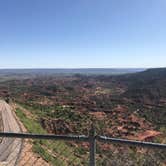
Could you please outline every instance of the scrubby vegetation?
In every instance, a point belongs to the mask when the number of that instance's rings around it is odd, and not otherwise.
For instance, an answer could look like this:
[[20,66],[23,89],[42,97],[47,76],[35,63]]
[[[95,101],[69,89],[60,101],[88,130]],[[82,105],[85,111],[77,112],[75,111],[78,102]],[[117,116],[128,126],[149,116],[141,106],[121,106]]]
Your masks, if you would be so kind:
[[[84,152],[82,152],[82,147],[80,146],[76,147],[69,143],[70,142],[59,141],[41,140],[33,140],[33,151],[39,154],[44,159],[48,162],[52,163],[54,165],[58,164],[66,166],[70,163],[72,164],[70,165],[82,165],[86,164],[87,160],[86,161],[87,155],[84,150]],[[31,133],[45,134],[47,133],[38,122],[34,119],[32,119],[28,118],[26,114],[19,108],[16,109],[16,114],[20,119],[30,134]],[[71,162],[74,160],[74,163]]]
[[[29,132],[34,133],[70,134],[89,134],[90,127],[93,122],[96,129],[97,134],[100,134],[115,137],[132,139],[144,141],[150,141],[164,143],[166,142],[166,88],[166,69],[151,69],[140,73],[121,75],[120,76],[98,75],[66,75],[58,76],[53,74],[45,75],[40,74],[33,76],[28,76],[18,80],[17,76],[13,79],[7,80],[0,82],[0,93],[3,98],[10,97],[11,101],[17,105],[16,113]],[[127,148],[127,151],[125,149],[118,146],[114,147],[111,145],[101,145],[98,150],[98,160],[104,165],[108,165],[107,161],[110,157],[113,165],[122,165],[126,159],[129,161],[128,165],[155,165],[153,164],[159,165],[165,162],[163,156],[164,152],[154,151],[145,157],[146,150],[141,150],[141,154],[137,149]],[[56,154],[64,148],[58,150],[58,144],[74,152],[74,154],[67,159],[75,157],[77,162],[83,163],[88,155],[86,153],[87,144],[82,146],[86,149],[71,144],[59,142],[50,147],[50,141],[34,141],[34,151],[40,154],[46,160],[54,164],[54,162],[58,162],[56,156],[50,156],[50,151],[52,151]],[[123,156],[118,156],[121,152],[128,152]],[[62,153],[62,158],[67,156]],[[118,159],[117,163],[114,159]]]

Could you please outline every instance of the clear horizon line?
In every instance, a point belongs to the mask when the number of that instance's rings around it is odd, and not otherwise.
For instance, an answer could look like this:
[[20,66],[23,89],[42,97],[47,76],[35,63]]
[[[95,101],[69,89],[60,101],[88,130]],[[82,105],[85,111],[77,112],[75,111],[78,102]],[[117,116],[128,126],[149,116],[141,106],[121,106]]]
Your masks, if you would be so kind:
[[35,68],[31,67],[29,67],[23,68],[20,67],[16,68],[0,68],[0,70],[5,70],[20,69],[26,69],[24,70],[29,69],[141,69],[156,68],[165,68],[163,67],[79,67],[81,68],[77,67],[71,67],[73,68],[68,67],[64,68],[66,67],[60,67],[56,68],[50,67],[33,67]]

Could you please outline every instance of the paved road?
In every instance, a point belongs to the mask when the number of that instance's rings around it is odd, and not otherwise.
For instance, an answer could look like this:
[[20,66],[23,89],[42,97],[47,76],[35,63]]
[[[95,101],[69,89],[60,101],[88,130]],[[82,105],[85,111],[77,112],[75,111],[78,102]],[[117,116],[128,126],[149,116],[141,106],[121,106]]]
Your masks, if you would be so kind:
[[[3,138],[1,143],[0,144],[0,166],[3,165],[12,166],[16,165],[17,160],[19,155],[22,143],[21,139],[9,138]],[[11,110],[10,106],[4,101],[0,100],[0,114],[2,115],[3,125],[3,131],[6,132],[21,132],[20,128],[16,120],[14,115]]]

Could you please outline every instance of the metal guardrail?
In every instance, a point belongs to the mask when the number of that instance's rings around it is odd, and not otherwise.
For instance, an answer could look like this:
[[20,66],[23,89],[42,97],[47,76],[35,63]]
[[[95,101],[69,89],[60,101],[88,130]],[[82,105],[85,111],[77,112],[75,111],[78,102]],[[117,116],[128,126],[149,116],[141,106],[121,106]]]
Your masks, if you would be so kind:
[[114,138],[103,136],[99,136],[95,135],[95,131],[93,127],[90,131],[90,132],[89,136],[81,135],[46,135],[40,134],[22,133],[12,133],[0,132],[0,137],[19,138],[23,138],[28,139],[26,138],[33,139],[45,139],[56,140],[73,141],[88,142],[90,146],[89,152],[90,152],[89,166],[95,166],[96,164],[95,160],[96,148],[96,141],[108,143],[118,144],[122,144],[134,146],[143,147],[153,148],[166,149],[166,144],[162,144],[149,142],[144,142],[131,140]]
[[82,135],[77,136],[75,135],[60,135],[44,134],[46,135],[42,134],[38,134],[24,133],[14,133],[4,132],[0,132],[0,137],[18,138],[22,138],[37,139],[58,140],[73,141],[80,141],[87,142],[89,141],[89,137]]
[[153,148],[166,149],[166,144],[155,143],[149,142],[136,141],[124,139],[112,138],[104,136],[97,136],[97,137],[96,139],[101,142],[104,142],[116,144],[122,144],[135,146],[144,147]]

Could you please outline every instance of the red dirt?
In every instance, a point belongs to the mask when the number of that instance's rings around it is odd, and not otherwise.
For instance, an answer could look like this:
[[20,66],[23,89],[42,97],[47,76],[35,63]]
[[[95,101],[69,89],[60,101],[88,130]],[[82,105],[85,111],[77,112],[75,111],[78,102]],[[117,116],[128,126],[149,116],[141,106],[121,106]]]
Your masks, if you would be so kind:
[[135,137],[130,137],[130,139],[135,139],[141,141],[145,141],[152,140],[156,137],[161,135],[161,133],[157,131],[153,130],[146,130],[145,132],[139,133],[134,136]]

